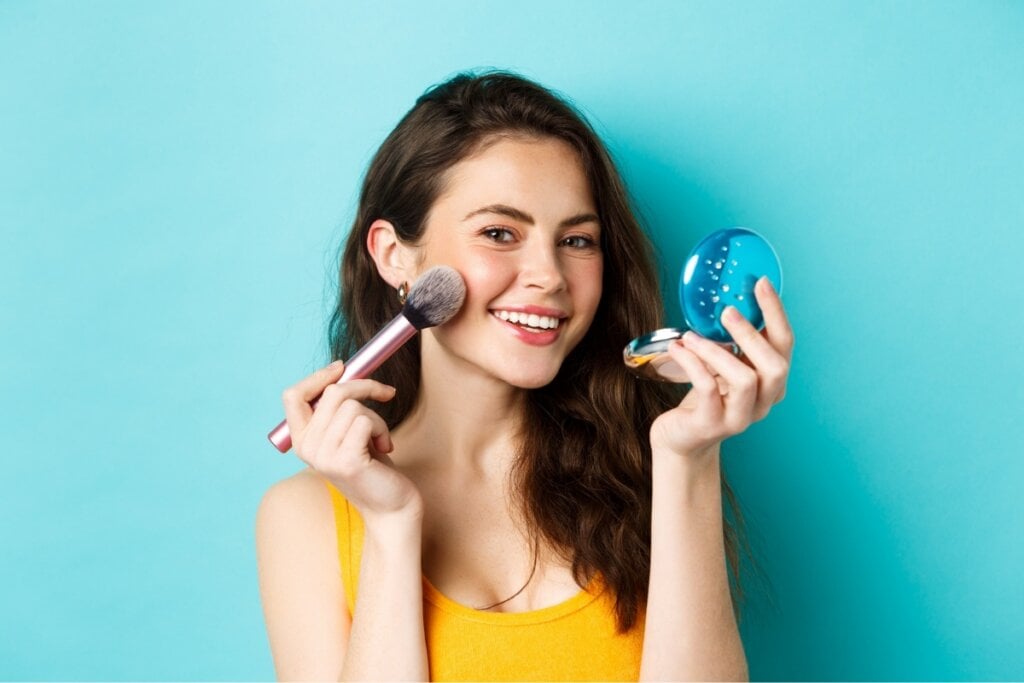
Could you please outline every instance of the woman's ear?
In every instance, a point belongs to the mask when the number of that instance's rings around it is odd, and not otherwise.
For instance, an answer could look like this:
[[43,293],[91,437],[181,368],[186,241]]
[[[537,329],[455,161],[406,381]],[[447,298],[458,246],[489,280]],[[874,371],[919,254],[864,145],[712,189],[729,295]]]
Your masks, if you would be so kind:
[[413,269],[414,259],[412,250],[400,241],[392,223],[381,218],[373,222],[368,230],[366,246],[376,265],[379,274],[388,284],[397,289],[403,282],[408,284],[415,280]]

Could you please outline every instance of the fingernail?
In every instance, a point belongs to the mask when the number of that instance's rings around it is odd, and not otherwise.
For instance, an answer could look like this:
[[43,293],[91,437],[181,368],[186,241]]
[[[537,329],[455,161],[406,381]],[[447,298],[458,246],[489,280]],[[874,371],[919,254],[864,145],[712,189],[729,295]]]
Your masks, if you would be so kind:
[[737,322],[741,316],[737,309],[733,306],[729,305],[723,310],[722,317],[723,319],[729,322]]
[[683,342],[688,344],[697,343],[699,339],[698,335],[692,331],[688,331],[684,333],[682,338]]
[[759,282],[760,287],[762,292],[767,293],[774,293],[775,291],[773,286],[768,276],[763,276]]

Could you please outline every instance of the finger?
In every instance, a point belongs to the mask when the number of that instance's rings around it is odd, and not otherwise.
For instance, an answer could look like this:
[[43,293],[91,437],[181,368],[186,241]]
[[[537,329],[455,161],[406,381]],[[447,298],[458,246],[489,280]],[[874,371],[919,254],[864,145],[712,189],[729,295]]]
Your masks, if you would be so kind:
[[390,431],[388,430],[383,433],[373,435],[372,443],[377,455],[381,455],[390,453],[394,450],[394,446],[390,436]]
[[[350,381],[340,384],[332,384],[325,388],[317,404],[307,428],[308,434],[304,437],[307,441],[307,456],[311,456],[323,447],[320,437],[325,434],[329,426],[338,423],[337,415],[342,406],[349,402],[353,403],[350,412],[356,408],[363,408],[361,401],[371,399],[380,402],[389,401],[395,394],[395,388],[373,380],[364,379]],[[347,426],[352,414],[343,426]],[[333,441],[330,446],[336,446]]]
[[300,436],[306,458],[312,458],[322,447],[322,438],[328,426],[332,423],[339,408],[346,400],[360,401],[370,399],[384,403],[394,397],[395,388],[373,380],[363,379],[349,381],[339,384],[329,384],[323,391],[316,403],[313,413],[306,426],[305,433]]
[[316,414],[310,424],[310,431],[318,430],[322,432],[322,438],[319,443],[316,452],[316,458],[318,465],[323,466],[325,459],[329,461],[338,450],[348,431],[353,421],[360,413],[363,406],[357,401],[346,399],[336,403],[337,393],[332,391],[328,388],[325,392],[324,398],[318,406]]
[[344,364],[340,361],[335,361],[306,378],[284,390],[281,397],[286,419],[293,442],[297,447],[308,424],[313,414],[313,409],[309,401],[320,394],[325,386],[337,381],[344,372]]
[[721,322],[749,362],[748,367],[754,368],[775,366],[781,363],[784,359],[765,337],[733,306],[728,306],[722,311]]
[[723,378],[728,385],[728,391],[724,399],[724,407],[723,420],[729,430],[735,433],[744,429],[750,424],[758,392],[758,374],[730,352],[715,343],[690,331],[683,335],[683,343],[700,359]]
[[308,423],[305,432],[302,436],[302,454],[310,464],[315,466],[317,456],[322,449],[328,428],[337,421],[336,417],[341,405],[349,397],[349,392],[344,385],[332,384],[324,389],[313,409],[313,414]]
[[371,464],[373,459],[369,452],[368,444],[371,438],[373,427],[373,422],[364,415],[357,415],[349,426],[339,445],[339,452],[346,454],[345,460],[338,462],[336,466],[347,477],[353,477],[359,473],[361,469]]
[[317,470],[330,477],[345,480],[352,480],[368,463],[371,459],[366,448],[369,433],[372,428],[370,420],[356,414],[344,430],[334,430],[333,425],[330,435],[325,435],[325,445],[328,438],[331,443],[331,451],[341,456],[334,458],[324,458],[319,461]]
[[757,383],[757,392],[755,413],[755,419],[761,419],[767,412],[764,407],[773,405],[783,391],[788,376],[790,363],[789,358],[776,348],[748,321],[734,307],[730,306],[723,311],[722,321],[738,346],[743,350],[748,366],[756,373]]
[[387,402],[393,398],[396,390],[393,386],[369,379],[358,379],[344,382],[340,384],[331,384],[324,389],[320,401],[324,400],[327,394],[332,394],[335,399],[336,405],[348,399],[363,401],[371,400],[379,402]]
[[703,361],[691,350],[685,347],[680,342],[674,342],[668,346],[668,350],[673,359],[688,373],[692,387],[683,402],[689,399],[691,394],[695,395],[696,405],[694,412],[695,417],[707,426],[717,424],[720,420],[724,409],[718,383]]
[[728,385],[730,396],[735,397],[737,393],[743,391],[756,390],[757,384],[757,374],[752,368],[744,363],[732,353],[720,345],[693,332],[689,331],[683,335],[682,340],[686,348],[690,350],[708,367],[709,371],[722,377]]
[[285,391],[293,398],[304,402],[310,403],[320,395],[326,386],[336,382],[342,375],[344,371],[344,362],[337,360],[306,377],[290,387]]
[[[391,450],[390,433],[386,423],[380,415],[366,407],[357,401],[349,399],[342,404],[332,419],[330,426],[326,429],[321,450],[323,457],[334,458],[341,449],[353,424],[359,419],[364,417],[370,419],[371,425],[370,440],[377,451],[384,452]],[[341,457],[347,457],[344,453]],[[365,442],[362,447],[366,447]]]
[[795,339],[794,334],[780,297],[768,278],[764,275],[755,286],[755,296],[764,316],[765,324],[763,334],[770,344],[787,360],[791,360]]

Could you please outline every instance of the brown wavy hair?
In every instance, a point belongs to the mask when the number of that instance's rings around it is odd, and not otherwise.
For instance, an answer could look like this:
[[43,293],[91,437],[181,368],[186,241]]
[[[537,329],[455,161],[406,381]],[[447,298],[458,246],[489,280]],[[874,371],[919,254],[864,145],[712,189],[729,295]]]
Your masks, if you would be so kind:
[[[627,191],[605,146],[580,112],[552,91],[511,72],[462,73],[426,91],[379,147],[364,176],[357,213],[341,257],[339,299],[328,326],[331,359],[347,359],[401,310],[394,291],[380,276],[365,245],[369,227],[376,218],[391,222],[403,243],[419,244],[430,208],[442,190],[447,170],[499,136],[520,135],[532,138],[556,138],[569,144],[576,152],[588,178],[602,228],[600,238],[604,261],[602,297],[589,331],[564,362],[554,380],[544,387],[528,390],[520,449],[510,477],[520,510],[529,524],[535,570],[541,542],[571,563],[574,578],[583,586],[599,571],[615,598],[618,631],[631,630],[646,604],[650,568],[652,476],[649,431],[653,419],[682,400],[681,388],[637,379],[623,367],[621,349],[633,336],[663,326],[663,313],[652,248],[632,210]],[[373,405],[392,429],[404,420],[417,400],[420,377],[420,346],[415,337],[376,372],[373,377],[398,389],[392,402]],[[738,579],[740,541],[747,548],[740,509],[723,473],[722,487],[733,517],[723,515],[733,606],[738,619],[743,592]]]

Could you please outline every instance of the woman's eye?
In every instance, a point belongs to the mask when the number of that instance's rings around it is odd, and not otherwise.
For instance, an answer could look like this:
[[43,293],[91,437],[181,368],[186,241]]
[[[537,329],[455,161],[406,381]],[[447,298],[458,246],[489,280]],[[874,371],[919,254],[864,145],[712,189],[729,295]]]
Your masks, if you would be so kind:
[[590,237],[585,235],[575,235],[567,237],[562,240],[562,244],[577,249],[589,249],[597,246],[597,242]]
[[504,243],[512,241],[513,237],[514,237],[511,231],[505,228],[495,227],[484,229],[481,234],[482,234],[493,241]]

